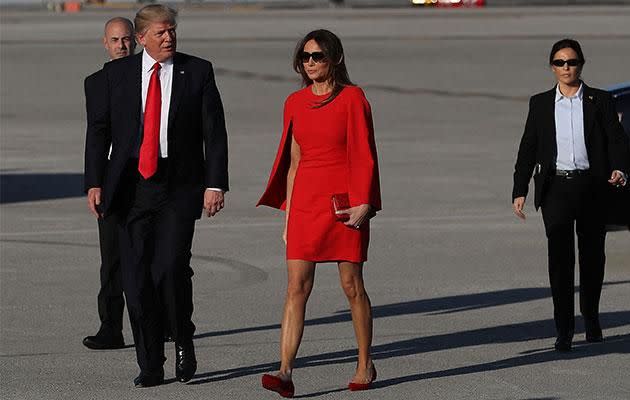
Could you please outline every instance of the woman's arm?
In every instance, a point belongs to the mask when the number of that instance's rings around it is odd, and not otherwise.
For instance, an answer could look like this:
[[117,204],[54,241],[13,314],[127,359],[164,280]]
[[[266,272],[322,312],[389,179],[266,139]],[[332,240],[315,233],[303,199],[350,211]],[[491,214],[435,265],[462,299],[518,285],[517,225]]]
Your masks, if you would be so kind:
[[296,172],[298,167],[301,156],[300,147],[291,135],[286,139],[291,141],[291,159],[289,169],[288,168],[287,181],[286,206],[285,228],[283,235],[283,239],[286,245],[287,239],[287,228],[289,216],[291,199]]

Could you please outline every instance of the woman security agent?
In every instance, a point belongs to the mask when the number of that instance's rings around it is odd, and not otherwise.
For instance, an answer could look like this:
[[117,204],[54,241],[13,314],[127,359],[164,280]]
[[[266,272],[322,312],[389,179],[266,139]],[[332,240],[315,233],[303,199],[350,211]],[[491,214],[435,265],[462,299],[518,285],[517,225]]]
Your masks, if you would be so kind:
[[363,264],[366,260],[370,233],[369,220],[381,207],[378,166],[370,106],[362,90],[351,82],[346,68],[342,44],[336,35],[326,30],[316,30],[306,35],[296,46],[293,67],[301,76],[305,87],[291,94],[284,104],[284,130],[268,185],[258,204],[286,210],[286,220],[283,236],[286,246],[288,280],[281,334],[281,367],[276,375],[265,374],[262,378],[263,387],[287,397],[293,397],[292,369],[304,329],[305,307],[313,286],[316,263],[337,262],[341,284],[350,304],[352,319],[358,345],[358,362],[355,373],[348,386],[351,391],[369,389],[376,378],[376,372],[370,354],[372,338],[372,318],[370,301],[364,287],[363,276]]
[[574,332],[574,273],[575,255],[574,244],[576,231],[579,254],[580,290],[580,310],[584,318],[586,342],[601,342],[603,338],[599,320],[599,303],[604,275],[605,253],[605,201],[606,185],[621,186],[626,184],[630,160],[627,139],[617,117],[611,95],[604,91],[587,86],[580,78],[585,59],[579,42],[569,39],[563,39],[554,44],[549,55],[549,64],[557,82],[554,88],[531,97],[528,115],[515,166],[513,193],[513,211],[521,219],[525,220],[524,207],[530,178],[533,172],[535,184],[534,204],[536,209],[541,208],[548,244],[548,266],[554,309],[554,318],[557,334],[555,349],[561,352],[570,351]]

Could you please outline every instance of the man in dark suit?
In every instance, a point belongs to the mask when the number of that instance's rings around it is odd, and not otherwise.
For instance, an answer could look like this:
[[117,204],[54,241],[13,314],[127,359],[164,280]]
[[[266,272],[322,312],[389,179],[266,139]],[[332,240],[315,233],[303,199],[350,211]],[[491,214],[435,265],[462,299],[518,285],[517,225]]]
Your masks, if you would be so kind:
[[[84,337],[83,344],[88,348],[97,350],[106,349],[116,349],[124,347],[124,339],[122,333],[122,322],[124,306],[118,237],[117,219],[115,215],[110,215],[105,218],[99,218],[97,210],[93,207],[92,212],[98,219],[99,240],[101,257],[100,276],[101,287],[97,297],[99,318],[101,322],[100,328],[96,335]],[[111,19],[105,24],[103,42],[105,48],[111,60],[129,56],[134,53],[135,46],[134,31],[132,22],[125,18],[117,17]],[[86,136],[90,136],[91,122],[106,108],[104,102],[106,101],[100,88],[103,72],[99,70],[86,78],[84,83],[88,124],[88,132]],[[106,163],[108,158],[111,139],[107,137],[104,150],[106,154],[101,155],[100,159]],[[86,192],[91,188],[99,185],[99,181],[86,179],[84,183]]]
[[549,62],[558,83],[554,89],[534,96],[530,99],[529,112],[515,167],[512,197],[514,213],[525,220],[523,210],[529,182],[533,171],[535,183],[534,205],[537,210],[541,206],[548,244],[548,265],[554,308],[554,317],[557,333],[555,348],[559,351],[570,351],[574,332],[574,298],[575,230],[578,238],[580,282],[580,309],[585,321],[586,341],[601,342],[603,338],[599,320],[599,303],[604,275],[605,253],[605,196],[607,183],[616,187],[625,185],[630,165],[630,154],[626,137],[618,121],[610,93],[588,86],[579,79],[585,60],[579,43],[569,38],[555,43],[550,54]]
[[[89,189],[88,196],[91,205],[104,215],[116,214],[120,222],[123,283],[135,344],[140,373],[134,382],[137,388],[163,384],[164,372],[163,321],[165,317],[175,339],[176,355],[176,378],[184,383],[193,377],[197,366],[192,339],[195,327],[191,320],[193,308],[191,275],[189,265],[195,221],[200,217],[203,208],[208,216],[214,216],[224,205],[224,192],[228,190],[227,139],[222,103],[215,82],[211,63],[176,51],[176,11],[163,5],[151,4],[139,10],[134,21],[138,42],[144,46],[144,51],[134,56],[112,61],[104,66],[102,86],[107,106],[94,122],[94,128],[86,146],[86,176],[93,176],[97,184]],[[111,160],[104,163],[103,151],[108,134],[112,142]]]

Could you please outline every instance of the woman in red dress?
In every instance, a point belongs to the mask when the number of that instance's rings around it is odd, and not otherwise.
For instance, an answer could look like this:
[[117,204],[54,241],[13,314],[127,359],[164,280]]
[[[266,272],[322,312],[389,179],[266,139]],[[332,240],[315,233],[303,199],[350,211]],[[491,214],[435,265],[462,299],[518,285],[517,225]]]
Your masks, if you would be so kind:
[[[288,282],[281,333],[281,367],[276,375],[265,374],[262,379],[263,386],[286,397],[293,397],[292,368],[304,330],[305,307],[313,285],[316,264],[322,262],[337,262],[341,284],[349,301],[358,348],[358,365],[349,385],[350,390],[368,389],[377,376],[370,354],[372,338],[372,320],[370,300],[364,288],[362,268],[367,256],[369,237],[369,220],[381,207],[378,167],[370,106],[362,90],[350,81],[345,63],[342,45],[338,37],[327,30],[316,30],[305,36],[296,48],[293,66],[302,77],[305,88],[291,94],[285,102],[283,134],[267,188],[258,204],[286,210],[286,220],[283,238],[286,244]],[[345,208],[335,212],[332,203],[333,195]]]

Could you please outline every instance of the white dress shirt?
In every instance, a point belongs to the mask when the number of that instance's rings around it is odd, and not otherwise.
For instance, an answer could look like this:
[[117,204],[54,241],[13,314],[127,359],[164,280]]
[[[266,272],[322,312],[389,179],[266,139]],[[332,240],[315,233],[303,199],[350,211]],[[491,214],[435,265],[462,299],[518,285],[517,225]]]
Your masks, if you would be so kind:
[[562,94],[558,84],[556,88],[555,105],[555,119],[557,150],[556,169],[561,170],[585,170],[589,169],[589,163],[585,140],[584,130],[583,109],[583,84],[581,84],[576,94],[570,97],[566,96]]

